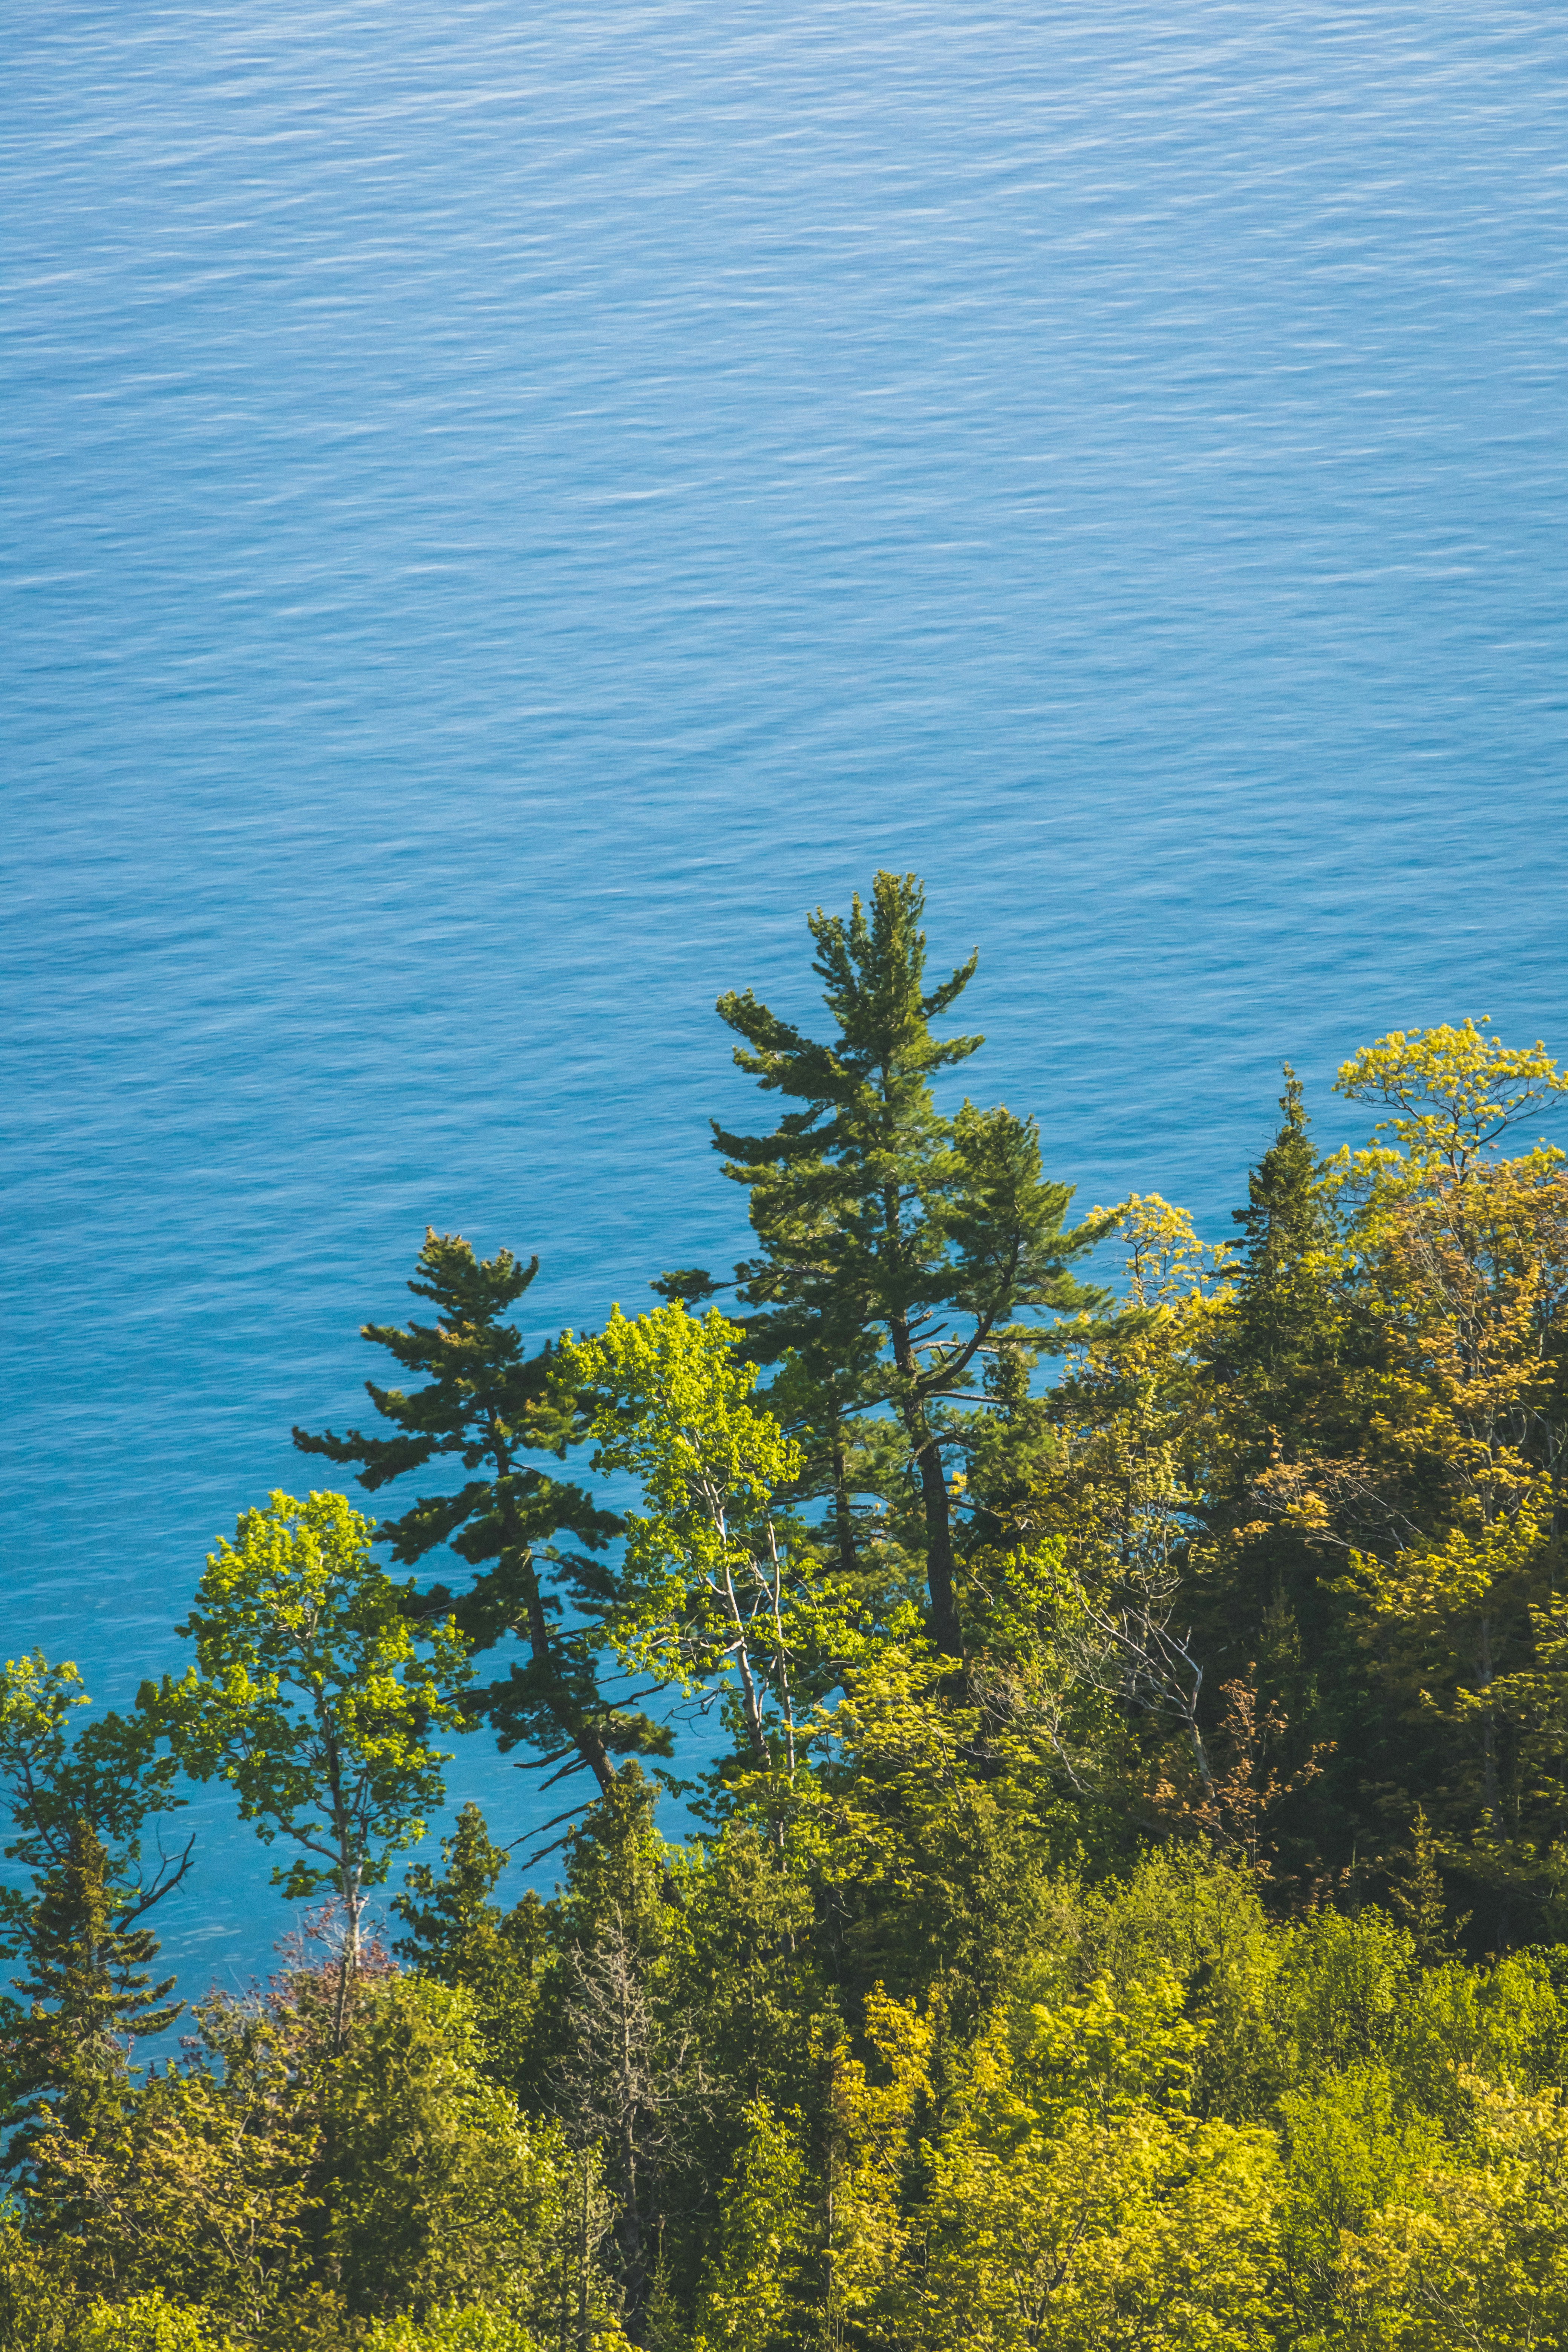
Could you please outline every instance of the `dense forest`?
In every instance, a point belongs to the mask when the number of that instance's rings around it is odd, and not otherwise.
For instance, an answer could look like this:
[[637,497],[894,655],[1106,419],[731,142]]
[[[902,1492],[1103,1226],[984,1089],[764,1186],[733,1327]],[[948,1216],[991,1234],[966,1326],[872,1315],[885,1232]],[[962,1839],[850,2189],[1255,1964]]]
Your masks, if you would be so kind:
[[[1365,1146],[1322,1158],[1293,1074],[1224,1247],[1155,1194],[1077,1215],[1028,1118],[948,1099],[981,1042],[952,1019],[976,963],[928,977],[916,878],[881,873],[867,903],[810,922],[827,1017],[808,1034],[746,992],[717,1006],[761,1095],[752,1131],[713,1138],[750,1212],[751,1254],[731,1272],[665,1271],[650,1310],[544,1339],[517,1322],[538,1263],[428,1234],[405,1326],[374,1326],[365,1429],[294,1433],[389,1517],[327,1490],[248,1507],[209,1559],[181,1633],[189,1665],[103,1715],[68,1663],[18,1660],[0,1685],[0,1772],[10,1813],[0,2341],[20,2352],[579,2352],[632,2343],[655,2352],[1123,2352],[1550,2347],[1568,2343],[1568,1162],[1542,1137],[1568,1077],[1477,1022],[1382,1037],[1343,1066],[1336,1091],[1365,1110]],[[268,1847],[298,1928],[265,1988],[181,2002],[157,1965],[160,1906],[201,1888],[181,1791],[220,1780]],[[505,1851],[471,1805],[434,1861],[414,1859],[456,1740],[483,1725],[528,1775],[536,1840]],[[678,1779],[671,1722],[706,1719],[706,1775]],[[548,1858],[556,1894],[514,1893]]]

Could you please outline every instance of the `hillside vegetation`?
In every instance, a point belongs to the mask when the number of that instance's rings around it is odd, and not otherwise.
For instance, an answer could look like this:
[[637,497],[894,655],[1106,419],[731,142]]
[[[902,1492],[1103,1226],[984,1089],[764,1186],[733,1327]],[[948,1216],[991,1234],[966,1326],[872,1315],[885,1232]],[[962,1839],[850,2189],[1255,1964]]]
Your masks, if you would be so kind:
[[[13,1994],[2,2016],[9,2196],[0,2231],[0,2343],[36,2352],[580,2352],[632,2342],[655,2352],[1521,2352],[1568,2344],[1568,1166],[1543,1133],[1568,1085],[1542,1046],[1511,1047],[1480,1021],[1383,1037],[1343,1065],[1337,1091],[1366,1110],[1365,1147],[1320,1160],[1295,1076],[1223,1248],[1154,1194],[1078,1214],[1027,1117],[936,1098],[981,1044],[950,1018],[975,966],[928,977],[915,877],[879,874],[868,903],[810,921],[827,1020],[808,1034],[747,993],[718,1003],[763,1097],[755,1132],[715,1132],[725,1175],[746,1191],[753,1248],[735,1272],[666,1271],[651,1309],[530,1349],[516,1318],[538,1264],[428,1234],[407,1325],[365,1327],[378,1357],[364,1429],[294,1434],[388,1516],[329,1489],[250,1507],[209,1559],[182,1633],[191,1663],[82,1729],[76,1670],[35,1655],[5,1669],[0,1718],[14,1886],[0,1901]],[[225,1782],[306,1919],[265,1990],[181,2001],[156,1968],[159,1906],[201,1876],[179,1812],[191,1780]],[[482,1724],[529,1774],[538,1841],[506,1852],[471,1805],[434,1861],[415,1859],[455,1740]],[[678,1781],[670,1723],[706,1716],[714,1769]],[[559,1877],[550,1901],[507,1886],[549,1857]],[[136,2050],[179,2023],[183,2055],[148,2066]]]

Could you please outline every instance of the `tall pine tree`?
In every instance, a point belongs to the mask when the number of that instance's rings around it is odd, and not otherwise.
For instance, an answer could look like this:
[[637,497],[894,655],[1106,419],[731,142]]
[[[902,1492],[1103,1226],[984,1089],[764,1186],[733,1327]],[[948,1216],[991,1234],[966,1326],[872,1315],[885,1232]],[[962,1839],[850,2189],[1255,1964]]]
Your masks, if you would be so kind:
[[[569,1772],[586,1768],[603,1793],[613,1782],[616,1755],[668,1751],[668,1736],[647,1717],[608,1697],[600,1686],[594,1622],[613,1591],[610,1572],[597,1558],[620,1525],[581,1489],[525,1461],[529,1453],[562,1459],[582,1433],[582,1415],[560,1389],[549,1344],[530,1357],[510,1314],[538,1272],[537,1256],[525,1264],[506,1250],[483,1262],[465,1239],[428,1231],[409,1290],[434,1307],[434,1322],[362,1327],[362,1336],[426,1383],[412,1391],[366,1381],[371,1402],[395,1435],[293,1432],[298,1448],[358,1468],[359,1483],[371,1492],[438,1460],[455,1458],[472,1475],[454,1491],[427,1494],[378,1529],[398,1560],[412,1567],[445,1544],[477,1571],[465,1592],[436,1584],[417,1598],[419,1613],[453,1614],[473,1645],[483,1651],[515,1634],[528,1646],[528,1663],[470,1694],[469,1704],[497,1727],[504,1749],[526,1743]],[[561,1549],[562,1535],[584,1549]]]
[[937,1037],[933,1029],[973,978],[976,955],[935,987],[926,984],[923,887],[915,876],[878,873],[868,908],[856,897],[848,919],[819,910],[808,919],[835,1034],[822,1044],[775,1014],[749,991],[722,996],[717,1010],[740,1040],[734,1057],[764,1088],[793,1102],[771,1134],[747,1137],[714,1127],[727,1174],[747,1188],[758,1253],[737,1267],[739,1298],[752,1311],[751,1343],[765,1361],[787,1350],[811,1390],[843,1564],[852,1549],[848,1433],[858,1427],[862,1441],[892,1409],[919,1495],[932,1638],[950,1656],[962,1654],[948,1454],[964,1443],[963,1409],[985,1405],[984,1365],[998,1350],[1040,1345],[1046,1331],[1016,1320],[1026,1310],[1066,1314],[1099,1303],[1067,1270],[1105,1231],[1108,1219],[1063,1229],[1072,1188],[1044,1179],[1035,1123],[966,1103],[955,1118],[937,1109],[931,1082],[977,1052],[980,1036]]

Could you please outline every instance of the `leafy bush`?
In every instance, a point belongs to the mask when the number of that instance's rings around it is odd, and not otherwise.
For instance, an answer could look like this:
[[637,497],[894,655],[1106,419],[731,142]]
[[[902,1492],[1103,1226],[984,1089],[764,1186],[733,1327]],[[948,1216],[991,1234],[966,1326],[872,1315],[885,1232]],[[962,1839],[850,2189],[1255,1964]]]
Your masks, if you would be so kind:
[[231,2338],[216,2330],[205,2314],[169,2304],[160,2293],[141,2294],[121,2305],[95,2303],[78,2319],[68,2337],[70,2352],[229,2352]]

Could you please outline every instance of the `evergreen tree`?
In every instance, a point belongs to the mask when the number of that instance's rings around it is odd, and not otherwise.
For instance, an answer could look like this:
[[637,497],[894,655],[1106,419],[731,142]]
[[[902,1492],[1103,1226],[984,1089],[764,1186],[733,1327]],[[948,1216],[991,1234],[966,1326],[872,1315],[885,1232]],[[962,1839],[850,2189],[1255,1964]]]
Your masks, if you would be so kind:
[[[455,1457],[471,1475],[455,1491],[425,1495],[378,1530],[398,1560],[412,1567],[445,1544],[478,1571],[465,1593],[437,1584],[410,1603],[423,1615],[453,1613],[474,1648],[486,1651],[510,1635],[527,1643],[528,1664],[469,1695],[468,1706],[496,1726],[503,1749],[527,1743],[571,1771],[585,1767],[605,1792],[618,1755],[668,1751],[668,1736],[645,1715],[611,1701],[599,1686],[594,1620],[613,1596],[612,1573],[593,1558],[618,1530],[618,1522],[580,1489],[524,1461],[530,1452],[561,1459],[582,1434],[582,1413],[561,1388],[549,1345],[529,1357],[510,1313],[538,1274],[538,1256],[524,1264],[506,1250],[483,1262],[462,1236],[438,1234],[428,1232],[410,1290],[434,1307],[434,1322],[363,1327],[361,1335],[426,1384],[411,1391],[365,1382],[372,1404],[396,1434],[292,1433],[299,1449],[358,1466],[359,1483],[371,1492],[436,1461]],[[564,1552],[556,1540],[563,1533],[586,1549]]]
[[746,1187],[760,1253],[737,1269],[740,1298],[753,1312],[752,1344],[764,1361],[790,1349],[811,1387],[834,1499],[838,1548],[846,1566],[852,1543],[845,1428],[893,1408],[918,1490],[931,1633],[944,1653],[960,1654],[952,1496],[946,1455],[964,1442],[955,1408],[984,1404],[983,1363],[998,1349],[1040,1346],[1047,1333],[1013,1320],[1025,1308],[1066,1313],[1099,1302],[1067,1272],[1106,1228],[1103,1220],[1063,1231],[1071,1188],[1044,1179],[1034,1122],[966,1104],[955,1118],[937,1110],[930,1082],[978,1050],[979,1036],[939,1038],[932,1031],[973,977],[977,955],[928,989],[919,879],[879,872],[868,910],[857,897],[848,919],[819,911],[809,920],[835,1036],[817,1043],[747,992],[722,996],[717,1011],[742,1041],[734,1057],[764,1088],[796,1102],[768,1136],[714,1132],[729,1176]]
[[521,2117],[513,2100],[486,2076],[466,1995],[432,1982],[393,1977],[378,1990],[350,2048],[324,2087],[328,2154],[323,2191],[329,2225],[329,2272],[352,2313],[424,2316],[446,2307],[489,2305],[540,2325],[560,2305],[559,2270],[572,2168],[559,2128]]
[[430,1864],[414,1864],[407,1874],[406,1891],[393,1899],[392,1908],[408,1928],[408,1937],[394,1948],[399,1956],[446,1983],[460,1980],[452,1971],[473,1937],[498,1927],[502,1909],[488,1898],[507,1864],[507,1854],[491,1842],[481,1808],[471,1801],[463,1807],[454,1836],[443,1840],[441,1851],[446,1868],[439,1877]]
[[455,1833],[442,1842],[443,1873],[421,1863],[409,1869],[405,1890],[392,1905],[408,1931],[394,1948],[398,1957],[418,1972],[467,1993],[491,2074],[516,2091],[533,2069],[539,1971],[546,1938],[545,1908],[530,1890],[509,1913],[489,1899],[509,1857],[491,1842],[480,1807],[471,1801],[463,1807]]
[[1311,1139],[1301,1085],[1288,1063],[1280,1107],[1284,1118],[1271,1145],[1248,1176],[1248,1205],[1232,1213],[1232,1222],[1240,1229],[1242,1276],[1227,1331],[1235,1360],[1247,1368],[1253,1408],[1262,1413],[1274,1407],[1279,1423],[1299,1422],[1302,1388],[1316,1386],[1337,1353],[1343,1308],[1331,1284],[1338,1234]]
[[1306,1616],[1313,1637],[1322,1633],[1316,1560],[1300,1533],[1271,1508],[1272,1492],[1292,1496],[1302,1468],[1356,1450],[1364,1418],[1354,1378],[1370,1339],[1349,1281],[1347,1258],[1311,1139],[1301,1084],[1287,1064],[1279,1132],[1248,1179],[1249,1203],[1232,1213],[1242,1236],[1234,1295],[1211,1326],[1207,1351],[1215,1412],[1213,1456],[1199,1474],[1209,1496],[1209,1517],[1234,1540],[1234,1562],[1224,1601],[1234,1642],[1256,1656],[1270,1612]]
[[128,2047],[134,2040],[167,2032],[184,2004],[167,2000],[174,1978],[153,1983],[147,1972],[160,1948],[151,1929],[132,1924],[138,1908],[110,1884],[108,1852],[90,1822],[78,1819],[60,1859],[44,1874],[30,1912],[23,1951],[25,1973],[12,1980],[28,2006],[9,2025],[6,2168],[29,2166],[42,2131],[59,2128],[73,2141],[94,2142],[120,2116],[130,2084]]
[[1231,1213],[1241,1236],[1235,1291],[1208,1330],[1207,1422],[1191,1474],[1209,1541],[1199,1547],[1191,1585],[1198,1646],[1214,1669],[1207,1696],[1210,1723],[1224,1685],[1256,1667],[1261,1706],[1281,1710],[1290,1725],[1283,1762],[1302,1779],[1276,1827],[1297,1874],[1346,1866],[1356,1848],[1375,1851],[1376,1830],[1366,1810],[1365,1762],[1382,1739],[1369,1702],[1364,1661],[1345,1625],[1343,1544],[1321,1545],[1322,1496],[1332,1496],[1353,1538],[1377,1533],[1386,1514],[1385,1498],[1357,1464],[1363,1446],[1379,1344],[1310,1133],[1301,1084],[1287,1063],[1278,1132],[1248,1178],[1248,1203]]
[[47,2116],[73,2136],[94,2132],[118,2112],[130,2079],[123,2041],[165,2030],[181,2005],[163,2006],[173,1979],[150,1989],[142,1971],[159,1950],[145,1917],[188,1875],[195,1839],[147,1861],[141,1843],[149,1817],[179,1809],[173,1758],[157,1753],[158,1728],[142,1712],[78,1725],[89,1699],[75,1666],[35,1654],[0,1668],[0,1787],[11,1822],[4,1856],[27,1873],[27,1882],[0,1890],[0,1948],[26,1962],[26,1974],[13,1980],[25,2003],[7,2002],[0,2070],[5,2126],[15,2131],[7,2162],[25,2165]]

